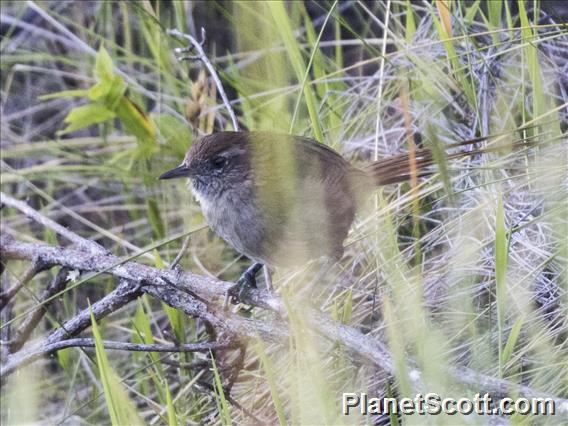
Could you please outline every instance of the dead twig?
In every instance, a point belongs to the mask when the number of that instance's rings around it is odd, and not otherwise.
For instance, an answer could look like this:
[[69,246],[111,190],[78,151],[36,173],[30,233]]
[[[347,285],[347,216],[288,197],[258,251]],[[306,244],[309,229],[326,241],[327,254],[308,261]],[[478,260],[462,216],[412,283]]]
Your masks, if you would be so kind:
[[[104,340],[103,343],[104,348],[110,350],[115,350],[141,352],[164,352],[168,353],[175,352],[205,352],[215,349],[224,349],[236,347],[236,343],[229,341],[210,341],[194,343],[176,344],[143,344],[126,342],[108,341]],[[40,355],[71,347],[83,347],[81,348],[95,347],[95,340],[91,338],[75,338],[71,339],[66,339],[43,347],[41,351],[31,352],[27,355],[31,356]]]
[[[239,131],[238,120],[226,94],[221,81],[214,67],[208,58],[203,48],[203,46],[205,39],[205,30],[202,26],[201,31],[201,35],[202,39],[199,43],[192,35],[181,32],[177,29],[171,29],[167,30],[167,34],[178,38],[182,38],[188,40],[191,44],[191,46],[187,48],[179,48],[175,49],[175,52],[182,55],[180,59],[198,59],[204,63],[213,79],[225,106],[231,119],[233,128],[235,131]],[[197,55],[183,55],[193,50],[197,51]]]
[[32,332],[42,319],[50,303],[43,304],[42,302],[51,299],[51,297],[60,292],[65,288],[68,281],[69,269],[62,268],[52,280],[44,291],[39,299],[40,306],[31,313],[25,320],[16,332],[14,337],[10,344],[10,352],[13,353],[18,351],[26,342],[29,338]]
[[0,191],[0,204],[9,206],[18,210],[36,222],[54,231],[58,234],[64,237],[70,241],[78,245],[79,247],[92,253],[106,253],[106,250],[98,244],[92,241],[85,239],[43,215],[42,214],[25,203],[10,196]]
[[[134,291],[145,292],[190,315],[199,317],[211,322],[217,329],[242,338],[259,336],[274,341],[282,341],[289,335],[280,321],[246,319],[216,307],[215,303],[222,300],[227,290],[232,284],[188,273],[177,274],[173,271],[163,270],[132,262],[123,262],[111,255],[90,255],[77,250],[38,244],[25,243],[1,236],[0,241],[0,254],[4,260],[13,259],[30,260],[38,256],[44,260],[72,269],[103,272],[131,281],[138,277],[143,284]],[[302,313],[308,320],[311,327],[329,339],[338,342],[347,350],[366,360],[391,375],[395,375],[395,368],[387,347],[375,338],[366,336],[354,328],[334,322],[323,314],[314,310]],[[568,401],[546,394],[532,388],[482,374],[465,367],[451,367],[447,371],[457,381],[495,395],[519,394],[530,398],[537,397],[550,397],[555,401],[560,415],[568,416]],[[285,316],[285,311],[282,301],[277,297],[261,290],[252,290],[243,293],[241,297],[244,303],[274,311],[281,316]],[[61,340],[73,334],[67,332],[68,327],[67,322],[62,328],[55,331],[42,345],[48,345],[55,339]],[[2,371],[2,376],[12,373],[23,365],[21,360],[9,359]],[[88,312],[84,311],[68,322],[77,322],[86,328],[90,323]],[[421,373],[415,368],[409,375],[415,387],[419,388]],[[115,310],[117,306],[105,306],[104,312],[98,312],[97,319]],[[180,290],[186,288],[189,292],[199,294],[201,299],[209,301],[207,304]],[[175,285],[163,285],[162,274]],[[108,302],[116,303],[116,295],[107,298]],[[133,298],[122,299],[120,306],[129,302]],[[82,327],[75,326],[72,330],[76,331]],[[132,291],[131,285],[126,286]]]
[[[91,311],[96,320],[98,320],[116,311],[142,294],[140,288],[136,288],[132,289],[130,282],[122,280],[117,288],[92,305],[90,310],[86,309],[82,311],[66,322],[59,328],[54,331],[31,349],[23,353],[20,351],[6,359],[2,366],[0,377],[4,378],[21,368],[36,360],[46,353],[42,348],[49,347],[59,342],[74,336],[91,326]],[[34,356],[28,356],[27,353],[37,354]]]
[[26,270],[18,282],[6,290],[0,293],[0,311],[2,311],[12,298],[32,279],[39,273],[49,268],[50,266],[37,261],[32,261],[32,263]]

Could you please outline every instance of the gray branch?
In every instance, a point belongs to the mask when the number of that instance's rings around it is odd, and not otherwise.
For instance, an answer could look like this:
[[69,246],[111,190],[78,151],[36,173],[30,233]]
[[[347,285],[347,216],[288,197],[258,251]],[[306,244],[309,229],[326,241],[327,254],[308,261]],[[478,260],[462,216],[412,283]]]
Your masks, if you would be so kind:
[[0,191],[0,204],[9,206],[14,208],[26,215],[36,222],[43,225],[76,244],[81,248],[92,253],[104,253],[106,252],[104,248],[95,242],[85,239],[43,215],[39,212],[26,204],[26,203],[16,199]]
[[[240,339],[258,335],[273,341],[284,341],[288,335],[287,329],[283,327],[281,320],[257,320],[244,318],[221,309],[219,305],[231,283],[179,271],[162,270],[133,262],[125,262],[110,254],[92,255],[78,250],[39,244],[24,243],[3,235],[0,239],[0,254],[3,260],[13,259],[30,260],[35,258],[71,269],[87,272],[104,272],[122,279],[140,283],[138,291],[145,292],[190,315],[198,316],[209,322],[223,334]],[[323,314],[314,310],[303,313],[313,328],[330,340],[339,342],[349,351],[367,360],[389,374],[395,375],[395,367],[387,347],[376,339],[363,334],[355,328],[333,322]],[[449,367],[449,373],[457,381],[495,395],[516,394],[532,397],[550,397],[555,399],[559,414],[568,415],[568,401],[544,393],[526,386],[521,386],[506,380],[493,378],[464,367]],[[274,311],[280,317],[286,317],[286,309],[278,297],[261,290],[250,290],[240,295],[245,303]],[[89,313],[83,311],[51,335],[42,343],[44,347],[69,337],[90,325]],[[112,292],[92,307],[98,308],[96,318],[100,318],[133,299],[118,296]],[[22,360],[10,360],[1,372],[3,376],[18,369]],[[417,388],[420,384],[420,372],[416,368],[411,375]],[[116,299],[121,301],[115,307]],[[134,291],[129,284],[130,292]]]
[[[228,349],[234,347],[235,343],[228,340],[227,341],[207,342],[190,343],[177,345],[155,344],[142,344],[123,342],[107,341],[103,341],[103,345],[105,349],[114,350],[146,352],[200,352],[218,349]],[[32,350],[25,351],[18,355],[19,367],[26,365],[50,353],[63,349],[73,347],[95,347],[95,340],[91,338],[74,338],[54,342]],[[2,376],[6,375],[6,371],[3,367],[2,372]]]

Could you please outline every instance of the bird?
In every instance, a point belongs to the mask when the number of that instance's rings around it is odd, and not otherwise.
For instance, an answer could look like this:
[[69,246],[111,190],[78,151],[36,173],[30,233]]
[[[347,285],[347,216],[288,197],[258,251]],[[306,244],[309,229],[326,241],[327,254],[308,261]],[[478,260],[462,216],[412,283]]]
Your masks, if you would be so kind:
[[[344,252],[344,243],[356,216],[372,193],[380,186],[408,181],[413,175],[420,177],[433,173],[426,168],[435,164],[433,152],[426,148],[416,149],[412,158],[407,152],[361,166],[354,165],[330,147],[311,138],[267,131],[223,131],[199,137],[192,143],[181,165],[162,174],[158,179],[188,178],[191,190],[200,205],[206,220],[213,231],[237,251],[255,262],[238,281],[254,284],[254,277],[262,265],[273,267],[293,267],[321,257],[334,261],[340,260]],[[448,145],[453,148],[472,145],[488,138],[481,137]],[[446,155],[450,158],[457,158],[483,152],[480,148]]]

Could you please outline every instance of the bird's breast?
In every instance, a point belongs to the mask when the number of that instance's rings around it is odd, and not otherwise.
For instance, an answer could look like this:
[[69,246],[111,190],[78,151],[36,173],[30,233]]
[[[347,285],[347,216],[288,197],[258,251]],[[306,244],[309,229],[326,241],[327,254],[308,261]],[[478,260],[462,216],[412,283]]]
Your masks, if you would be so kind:
[[263,247],[265,235],[264,221],[257,208],[253,204],[253,198],[244,184],[242,187],[234,190],[230,189],[217,194],[213,197],[193,189],[194,196],[200,204],[203,214],[212,230],[239,252],[256,261],[266,263]]

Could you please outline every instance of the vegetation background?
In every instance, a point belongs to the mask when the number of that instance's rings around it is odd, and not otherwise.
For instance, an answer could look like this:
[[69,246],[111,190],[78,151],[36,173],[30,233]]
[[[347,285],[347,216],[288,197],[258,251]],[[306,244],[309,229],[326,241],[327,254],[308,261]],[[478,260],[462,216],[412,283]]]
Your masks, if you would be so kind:
[[[388,423],[485,424],[488,417],[341,416],[341,392],[364,392],[376,396],[414,396],[419,390],[456,398],[471,397],[485,388],[459,379],[471,370],[486,378],[503,380],[560,400],[568,398],[568,193],[567,158],[568,100],[568,36],[566,4],[552,1],[360,1],[220,2],[219,1],[3,1],[1,17],[1,185],[3,193],[26,202],[40,213],[125,259],[165,269],[179,253],[186,235],[191,237],[180,268],[208,277],[235,280],[247,262],[209,231],[185,183],[159,182],[156,176],[180,162],[196,135],[231,128],[227,111],[201,60],[179,61],[172,50],[186,43],[165,34],[172,27],[201,39],[205,28],[204,48],[219,75],[242,128],[276,130],[314,137],[358,163],[386,157],[422,145],[443,153],[445,144],[480,136],[500,135],[487,146],[503,148],[457,161],[438,160],[438,173],[426,179],[380,190],[355,225],[347,242],[346,256],[326,283],[306,285],[318,262],[299,270],[277,270],[273,282],[289,311],[286,321],[290,336],[282,342],[251,338],[246,349],[177,353],[102,350],[101,340],[155,344],[200,342],[210,336],[207,324],[145,295],[82,333],[98,342],[96,353],[92,348],[64,348],[25,367],[4,381],[0,398],[2,424],[178,424],[285,423],[299,424]],[[54,268],[36,276],[1,306],[2,364],[117,287],[111,275],[65,276],[76,283],[47,301],[41,295],[59,272]],[[354,349],[317,333],[305,318],[314,308],[385,346],[392,357],[392,374],[353,353]],[[28,220],[19,210],[2,207],[2,233],[27,242],[70,245],[51,230]],[[565,424],[566,416],[513,416],[492,418],[496,424]],[[25,275],[27,263],[10,261],[2,276],[2,296]],[[28,335],[21,337],[27,319],[40,302],[46,308]],[[261,308],[238,313],[260,321],[271,316]],[[510,144],[524,137],[532,146],[511,150]],[[517,388],[508,387],[499,396],[517,397]]]

